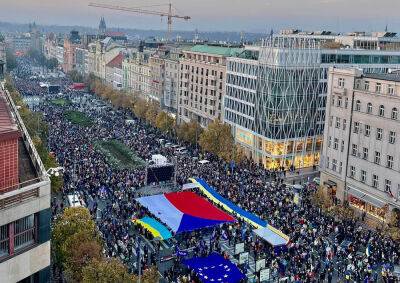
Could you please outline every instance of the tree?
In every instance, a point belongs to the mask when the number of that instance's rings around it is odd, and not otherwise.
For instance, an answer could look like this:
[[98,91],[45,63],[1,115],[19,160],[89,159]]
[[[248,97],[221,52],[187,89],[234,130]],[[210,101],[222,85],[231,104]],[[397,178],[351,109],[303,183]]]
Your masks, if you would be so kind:
[[8,71],[10,71],[16,68],[17,64],[16,58],[12,51],[12,50],[7,48],[6,51],[6,66]]
[[58,67],[59,63],[57,59],[55,58],[49,58],[51,59],[47,60],[46,65],[48,69],[52,70],[52,71]]
[[146,283],[150,283],[159,282],[159,274],[157,268],[154,266],[151,267],[143,272],[142,281],[142,282]]
[[84,232],[90,234],[95,235],[96,231],[96,225],[92,219],[88,209],[83,207],[70,207],[65,209],[62,215],[56,221],[53,229],[52,238],[52,244],[54,248],[56,260],[59,263],[64,263],[66,259],[66,254],[63,248],[64,243],[72,236],[77,233]]
[[73,82],[80,83],[84,82],[84,78],[77,70],[73,70],[69,72],[68,71],[68,75]]
[[[100,260],[96,259],[92,260],[89,264],[83,267],[82,274],[83,275],[82,282],[85,283],[91,283],[95,282],[97,283],[101,283],[122,282],[120,283],[129,282],[137,282],[137,277],[130,274],[127,269],[119,260],[113,258],[111,259],[102,259]],[[158,282],[157,280],[153,282]]]
[[156,127],[165,132],[168,132],[166,133],[172,132],[173,128],[174,128],[175,120],[164,111],[160,111],[157,116],[156,119]]
[[74,234],[67,239],[62,246],[63,253],[65,254],[65,260],[64,265],[66,273],[72,282],[81,282],[82,278],[82,266],[86,266],[88,264],[93,260],[100,260],[102,257],[102,247],[100,239],[97,234],[92,234],[89,232],[84,230]]
[[192,121],[188,123],[181,123],[177,128],[177,137],[181,139],[192,144],[196,144],[203,130],[200,125],[200,124],[194,121]]
[[320,186],[313,195],[312,197],[313,203],[320,207],[324,209],[326,209],[330,208],[333,204],[332,200],[328,197],[322,186]]
[[216,120],[209,124],[207,129],[200,135],[200,139],[199,143],[203,150],[213,153],[217,155],[226,161],[230,161],[233,156],[234,141],[231,133],[230,126],[226,124],[223,124],[220,120]]
[[146,117],[147,108],[147,104],[145,100],[139,98],[134,104],[133,109],[133,113],[134,111],[135,116],[141,119],[145,119]]
[[153,101],[149,102],[145,117],[146,119],[150,124],[155,126],[156,124],[156,118],[160,110],[160,109],[157,103]]

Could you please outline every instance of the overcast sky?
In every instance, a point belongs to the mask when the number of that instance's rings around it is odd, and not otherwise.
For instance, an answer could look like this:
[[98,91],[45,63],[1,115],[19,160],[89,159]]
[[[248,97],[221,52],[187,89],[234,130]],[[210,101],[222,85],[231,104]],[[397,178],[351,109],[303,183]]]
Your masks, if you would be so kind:
[[[180,20],[175,20],[174,25],[175,30],[205,30],[253,31],[262,32],[292,27],[319,30],[326,29],[339,31],[362,30],[368,31],[383,30],[387,24],[390,31],[400,31],[400,0],[171,0],[172,4],[176,6],[178,14],[191,16],[192,20],[188,22]],[[35,21],[40,24],[72,25],[97,26],[101,15],[105,16],[108,27],[120,27],[146,29],[166,29],[166,21],[156,16],[147,16],[117,11],[104,10],[99,8],[88,7],[89,0],[0,0],[0,21],[25,23]],[[94,0],[91,2],[114,4],[131,7],[168,3],[168,0]],[[166,10],[166,7],[155,7],[150,9]]]

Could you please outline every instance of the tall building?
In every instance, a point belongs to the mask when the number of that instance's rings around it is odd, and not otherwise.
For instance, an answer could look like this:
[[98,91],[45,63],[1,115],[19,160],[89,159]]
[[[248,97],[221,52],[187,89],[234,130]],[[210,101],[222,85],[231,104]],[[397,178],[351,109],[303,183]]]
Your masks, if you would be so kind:
[[358,69],[337,69],[331,68],[329,72],[324,141],[321,163],[321,182],[327,189],[328,194],[336,197],[343,201],[348,201],[351,206],[364,213],[376,220],[389,220],[391,211],[396,208],[400,210],[400,153],[399,149],[400,141],[400,74],[366,74]]
[[105,35],[107,30],[107,29],[104,17],[101,17],[99,25],[99,35]]
[[163,99],[162,103],[164,107],[168,109],[170,112],[175,113],[177,112],[177,98],[179,91],[179,60],[183,55],[182,50],[178,48],[170,49],[169,57],[165,59],[165,77],[163,95]]
[[95,76],[104,81],[106,80],[106,65],[113,59],[121,52],[126,49],[117,44],[109,37],[108,37],[100,41],[97,41],[94,43],[89,44],[88,51],[88,61],[89,73],[93,73]]
[[50,198],[50,182],[42,163],[24,126],[17,109],[11,100],[9,94],[0,89],[0,266],[1,282],[47,282],[50,277],[50,223],[51,219]]
[[300,168],[313,166],[319,164],[325,116],[325,108],[327,89],[327,78],[328,68],[332,66],[342,66],[346,68],[359,67],[371,73],[384,73],[400,67],[400,38],[393,36],[393,33],[378,33],[370,36],[357,34],[343,36],[335,35],[329,32],[311,33],[300,33],[286,30],[284,34],[272,36],[263,42],[262,46],[247,47],[245,51],[237,56],[228,58],[226,95],[224,101],[224,121],[231,125],[235,141],[243,147],[248,155],[267,168],[292,167]]
[[151,68],[149,63],[149,59],[151,54],[149,51],[145,50],[143,44],[141,44],[136,52],[132,52],[122,63],[123,77],[123,89],[129,92],[139,94],[148,99],[150,99],[151,91]]
[[81,45],[81,38],[78,31],[71,31],[70,35],[66,38],[64,40],[64,52],[63,67],[63,71],[66,73],[71,71],[75,69],[76,67],[76,49],[80,47]]
[[241,50],[240,48],[220,46],[204,45],[197,45],[188,50],[183,50],[183,56],[180,60],[180,77],[178,99],[178,123],[185,122],[194,121],[198,122],[201,126],[205,127],[211,122],[216,119],[222,120],[222,100],[225,93],[226,71],[226,62],[228,57],[238,54]]

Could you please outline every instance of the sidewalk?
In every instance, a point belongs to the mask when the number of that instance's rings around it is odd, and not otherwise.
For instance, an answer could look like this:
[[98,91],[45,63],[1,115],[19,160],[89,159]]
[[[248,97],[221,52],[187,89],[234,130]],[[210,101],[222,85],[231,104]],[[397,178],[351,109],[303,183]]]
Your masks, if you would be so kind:
[[308,181],[312,181],[313,178],[318,177],[319,177],[320,173],[319,171],[319,167],[317,166],[314,171],[313,167],[310,167],[298,169],[293,172],[287,171],[284,177],[284,181],[288,183],[303,183]]

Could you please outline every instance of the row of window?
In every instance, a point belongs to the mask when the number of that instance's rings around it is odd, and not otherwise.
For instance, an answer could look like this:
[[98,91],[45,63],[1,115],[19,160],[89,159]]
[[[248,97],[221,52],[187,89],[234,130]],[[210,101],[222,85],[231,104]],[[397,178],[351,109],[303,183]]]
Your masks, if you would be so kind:
[[[351,153],[351,155],[358,157],[360,157],[365,160],[368,160],[369,158],[369,149],[365,147],[363,147],[362,152],[359,153],[359,150],[358,145],[354,144],[352,144]],[[394,157],[390,155],[387,155],[386,163],[386,167],[390,169],[393,169],[394,163]],[[374,160],[372,161],[376,164],[381,165],[381,154],[379,151],[375,151],[374,156]]]
[[34,214],[25,217],[18,220],[2,226],[0,226],[0,258],[10,256],[29,246],[34,244],[37,239],[36,219]]
[[[371,182],[369,183],[367,179],[367,173],[366,171],[361,169],[358,178],[359,181],[363,183],[368,184],[375,188],[379,189],[380,185],[379,176],[375,174],[371,174]],[[392,180],[386,179],[383,181],[384,187],[383,187],[385,192],[392,194]],[[350,177],[354,179],[357,179],[356,169],[355,166],[350,166],[349,178]],[[400,183],[398,186],[399,190],[400,188]]]
[[[391,111],[390,116],[391,119],[396,120],[398,119],[398,110],[395,106]],[[382,105],[380,105],[378,111],[378,115],[381,117],[385,117],[385,107]],[[359,100],[357,100],[355,104],[355,108],[354,110],[358,112],[361,112],[361,101]],[[372,103],[369,103],[367,104],[366,113],[371,114],[373,114],[373,108]]]
[[[354,122],[353,127],[353,133],[357,134],[360,133],[364,132],[365,137],[369,137],[371,134],[371,126],[366,124],[364,124],[364,129],[361,129],[361,125],[360,122]],[[394,144],[396,141],[396,132],[392,131],[389,131],[388,140],[388,141],[390,144]],[[384,132],[382,128],[376,128],[376,131],[375,136],[376,140],[382,140],[383,138]]]
[[342,96],[338,96],[336,101],[335,100],[335,96],[332,96],[331,101],[331,105],[334,106],[335,106],[335,101],[337,107],[343,107],[343,105],[346,110],[348,106],[348,97],[346,97],[345,96],[344,101]]

